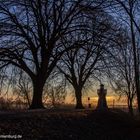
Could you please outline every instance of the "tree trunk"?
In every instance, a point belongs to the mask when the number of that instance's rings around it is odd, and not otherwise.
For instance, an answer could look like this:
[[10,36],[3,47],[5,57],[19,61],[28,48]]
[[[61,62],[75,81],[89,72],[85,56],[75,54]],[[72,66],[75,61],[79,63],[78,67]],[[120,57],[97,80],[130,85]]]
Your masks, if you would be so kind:
[[33,95],[32,102],[29,108],[30,109],[41,109],[45,108],[43,105],[42,98],[44,83],[42,82],[43,81],[39,82],[40,80],[35,80],[37,81],[33,81]]
[[25,94],[28,105],[30,108],[31,102],[30,104],[30,99],[27,91],[25,91]]
[[76,107],[74,108],[79,109],[84,109],[82,102],[82,93],[80,89],[75,89],[76,101]]
[[133,22],[133,17],[132,12],[131,10],[130,20],[131,30],[132,44],[133,52],[134,62],[134,66],[135,80],[136,92],[137,98],[138,110],[140,114],[140,84],[139,79],[140,81],[139,77],[140,78],[139,72],[139,68],[137,54],[137,49],[135,37],[134,27]]
[[133,117],[133,110],[132,99],[128,99],[128,106],[129,112]]

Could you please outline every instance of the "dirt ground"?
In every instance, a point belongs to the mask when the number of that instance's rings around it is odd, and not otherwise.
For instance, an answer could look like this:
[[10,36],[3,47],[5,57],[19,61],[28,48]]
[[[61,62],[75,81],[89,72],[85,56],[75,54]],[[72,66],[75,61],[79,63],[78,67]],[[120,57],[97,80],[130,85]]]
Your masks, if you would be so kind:
[[27,110],[25,111],[16,111],[0,112],[0,139],[4,138],[4,135],[6,140],[8,136],[14,139],[15,138],[26,140],[40,140],[38,139],[47,140],[140,140],[140,121],[136,120],[127,114],[119,110],[108,110],[104,111],[86,110],[35,110],[37,111],[31,110]]

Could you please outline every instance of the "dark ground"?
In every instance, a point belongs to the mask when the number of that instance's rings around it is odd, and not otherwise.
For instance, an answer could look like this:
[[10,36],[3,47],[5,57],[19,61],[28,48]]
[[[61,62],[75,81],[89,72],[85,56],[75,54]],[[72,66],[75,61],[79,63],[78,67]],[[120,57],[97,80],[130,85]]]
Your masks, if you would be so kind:
[[0,135],[22,135],[22,139],[25,140],[40,140],[38,139],[47,140],[140,140],[140,121],[136,120],[135,120],[126,113],[123,112],[118,110],[100,111],[84,110],[38,110],[37,111],[33,111],[11,112],[4,112],[6,113],[1,112],[0,115]]

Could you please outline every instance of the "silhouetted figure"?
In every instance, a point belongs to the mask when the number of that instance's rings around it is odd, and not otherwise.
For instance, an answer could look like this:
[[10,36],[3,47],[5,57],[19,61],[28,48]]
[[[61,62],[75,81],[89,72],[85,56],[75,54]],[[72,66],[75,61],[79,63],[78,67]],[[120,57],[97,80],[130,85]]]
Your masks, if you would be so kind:
[[102,83],[100,86],[100,89],[97,90],[97,93],[99,97],[97,107],[96,109],[101,109],[101,110],[105,109],[109,109],[108,108],[106,100],[107,89],[104,89],[104,85]]
[[91,108],[90,97],[88,97],[88,108]]

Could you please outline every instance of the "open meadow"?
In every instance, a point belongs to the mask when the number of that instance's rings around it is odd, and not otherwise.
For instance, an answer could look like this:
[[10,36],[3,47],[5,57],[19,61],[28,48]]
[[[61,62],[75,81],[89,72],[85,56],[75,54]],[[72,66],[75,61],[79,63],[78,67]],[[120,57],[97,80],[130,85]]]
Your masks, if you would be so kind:
[[9,135],[12,136],[19,136],[19,139],[28,140],[32,139],[36,140],[40,139],[49,140],[91,140],[89,139],[98,140],[139,140],[140,138],[140,121],[133,118],[126,113],[123,112],[119,110],[111,109],[109,110],[104,111],[90,110],[35,110],[37,111],[32,110],[20,111],[21,112],[16,111],[2,112],[0,114],[0,137]]

